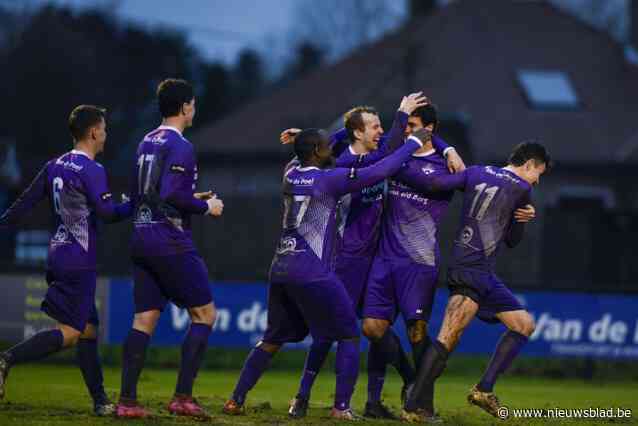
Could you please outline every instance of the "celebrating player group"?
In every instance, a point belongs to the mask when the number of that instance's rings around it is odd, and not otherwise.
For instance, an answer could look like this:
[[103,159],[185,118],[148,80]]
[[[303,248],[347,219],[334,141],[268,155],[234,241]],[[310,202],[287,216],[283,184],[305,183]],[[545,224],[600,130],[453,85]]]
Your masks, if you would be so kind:
[[[515,247],[523,237],[525,224],[536,217],[530,193],[552,161],[544,146],[531,140],[514,146],[505,167],[476,165],[467,168],[458,153],[440,138],[436,107],[420,92],[403,97],[398,107],[391,130],[385,135],[376,109],[358,105],[344,114],[344,128],[330,134],[318,128],[283,130],[279,141],[293,146],[295,157],[285,166],[282,183],[283,212],[282,231],[270,269],[267,328],[262,339],[249,353],[231,396],[221,409],[228,415],[243,415],[247,395],[267,369],[273,356],[287,343],[312,338],[298,388],[287,413],[294,418],[306,417],[313,383],[336,341],[336,387],[331,417],[345,421],[360,419],[349,406],[359,374],[361,334],[370,341],[367,357],[367,401],[362,415],[368,418],[398,419],[380,400],[388,364],[394,367],[403,379],[401,419],[408,422],[439,422],[434,403],[435,380],[443,373],[449,355],[474,317],[507,326],[483,375],[467,396],[469,402],[496,416],[501,404],[493,391],[497,377],[507,369],[535,329],[533,319],[494,272],[500,246]],[[0,354],[0,400],[4,397],[9,370],[19,364],[37,360],[76,345],[80,369],[98,416],[114,415],[121,418],[149,417],[150,411],[137,401],[137,384],[145,363],[148,345],[162,311],[169,301],[187,310],[192,322],[182,344],[181,359],[174,395],[168,404],[169,413],[208,419],[209,414],[193,397],[193,386],[204,357],[216,313],[208,282],[208,271],[192,240],[191,215],[221,216],[224,204],[212,191],[196,192],[197,170],[194,146],[182,135],[196,116],[193,86],[183,80],[167,79],[158,86],[157,98],[162,124],[141,140],[134,159],[129,194],[118,203],[108,189],[106,171],[94,158],[104,150],[106,138],[106,110],[89,104],[76,107],[68,118],[74,149],[46,163],[32,183],[0,219],[0,227],[13,226],[43,198],[48,198],[53,222],[46,272],[49,287],[40,309],[57,322],[56,328],[38,333]],[[131,218],[133,226],[131,261],[133,266],[135,315],[123,349],[121,388],[118,404],[111,403],[104,390],[102,371],[97,348],[98,314],[95,306],[97,226],[102,222],[118,222]],[[438,228],[456,191],[463,197],[462,211],[446,276],[450,296],[437,338],[427,332],[439,276]],[[405,322],[412,353],[410,360],[392,327],[400,313]]]

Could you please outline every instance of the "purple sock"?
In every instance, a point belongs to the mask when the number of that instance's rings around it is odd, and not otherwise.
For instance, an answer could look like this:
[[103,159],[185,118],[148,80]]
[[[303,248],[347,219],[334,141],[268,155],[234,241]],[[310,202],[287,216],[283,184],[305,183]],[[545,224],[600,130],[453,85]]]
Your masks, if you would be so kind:
[[150,339],[149,335],[141,331],[132,328],[124,344],[123,353],[123,360],[121,386],[120,398],[132,400],[137,400],[137,384],[145,362],[146,352]]
[[318,340],[314,340],[307,355],[303,373],[298,393],[296,398],[310,399],[311,389],[317,376],[325,361],[332,346],[333,341]]
[[334,407],[340,410],[344,410],[350,408],[350,401],[353,394],[358,376],[360,359],[359,358],[359,339],[354,340],[346,340],[338,342],[336,357],[336,385]]
[[99,356],[98,349],[97,339],[84,339],[80,338],[78,342],[76,356],[84,381],[91,396],[94,402],[103,403],[108,399],[103,386],[103,377],[102,368]]
[[386,373],[386,368],[387,364],[383,353],[380,353],[377,345],[372,344],[369,346],[367,367],[368,381],[368,402],[371,403],[379,402],[381,399],[381,395]]
[[477,387],[481,392],[492,392],[495,383],[499,375],[506,371],[520,351],[523,346],[527,343],[528,337],[511,330],[507,330],[501,337],[496,347],[495,351],[483,376]]
[[60,351],[63,347],[64,338],[62,333],[58,328],[50,330],[39,332],[28,339],[14,346],[5,352],[3,356],[7,361],[11,365],[19,364],[42,359],[56,352]]
[[182,346],[181,357],[181,362],[175,394],[191,396],[195,378],[199,369],[208,345],[208,338],[211,332],[212,327],[210,325],[198,323],[192,323],[187,334]]
[[247,393],[251,390],[268,367],[273,356],[273,354],[263,350],[258,346],[251,351],[246,360],[235,388],[232,395],[233,400],[240,405],[244,404]]

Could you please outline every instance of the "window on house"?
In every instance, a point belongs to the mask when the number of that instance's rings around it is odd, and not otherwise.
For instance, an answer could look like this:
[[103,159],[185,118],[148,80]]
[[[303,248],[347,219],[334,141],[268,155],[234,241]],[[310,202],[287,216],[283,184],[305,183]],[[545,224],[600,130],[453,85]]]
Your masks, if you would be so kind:
[[581,108],[581,103],[568,75],[564,72],[560,71],[534,70],[519,70],[517,73],[518,82],[522,88],[526,98],[532,108],[540,110],[576,110]]

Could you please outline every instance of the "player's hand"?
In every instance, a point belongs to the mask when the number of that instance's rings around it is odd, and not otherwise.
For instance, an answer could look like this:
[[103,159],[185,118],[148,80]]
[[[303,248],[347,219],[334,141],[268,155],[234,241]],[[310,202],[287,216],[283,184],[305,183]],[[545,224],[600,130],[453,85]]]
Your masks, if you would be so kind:
[[535,218],[535,209],[530,203],[523,208],[517,209],[514,213],[514,217],[516,221],[521,223],[525,223],[529,222]]
[[425,144],[430,141],[432,136],[432,132],[428,129],[424,127],[412,133],[411,136],[415,137],[420,140],[422,144]]
[[301,131],[301,129],[295,128],[291,128],[284,130],[280,135],[280,140],[281,144],[287,144],[294,143],[296,137]]
[[423,95],[423,92],[416,92],[418,93],[413,93],[403,98],[401,102],[398,110],[403,112],[409,115],[415,110],[420,107],[427,105],[429,101],[427,97]]
[[466,169],[466,167],[462,159],[455,149],[451,149],[446,153],[447,165],[449,170],[452,174],[461,172]]
[[207,200],[211,198],[213,198],[214,195],[210,189],[209,191],[203,192],[194,193],[193,196],[197,199],[206,201]]
[[208,199],[206,201],[208,205],[208,209],[207,214],[211,215],[212,216],[221,216],[222,214],[224,205],[221,199],[218,199],[216,195],[213,195]]

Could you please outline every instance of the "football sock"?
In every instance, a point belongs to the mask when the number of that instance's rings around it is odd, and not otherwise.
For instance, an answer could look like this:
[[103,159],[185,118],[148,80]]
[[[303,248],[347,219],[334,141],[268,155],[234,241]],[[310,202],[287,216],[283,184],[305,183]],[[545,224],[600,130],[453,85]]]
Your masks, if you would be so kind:
[[528,337],[511,330],[506,330],[499,340],[494,353],[482,378],[477,386],[478,389],[483,392],[492,392],[495,383],[499,375],[506,371],[520,351],[523,346],[527,343]]
[[359,348],[360,344],[359,339],[354,340],[344,340],[338,342],[336,356],[336,385],[334,407],[340,410],[345,410],[350,408],[350,401],[353,394],[358,376],[360,359],[359,358]]
[[405,352],[402,347],[400,340],[391,327],[389,327],[380,340],[371,343],[371,344],[379,347],[374,349],[380,351],[383,355],[387,363],[388,363],[395,367],[399,374],[402,378],[404,383],[412,383],[415,379],[415,372]]
[[56,352],[60,351],[63,347],[64,338],[62,332],[58,329],[53,329],[40,332],[34,335],[28,339],[10,348],[3,355],[9,365],[19,364],[42,359]]
[[103,385],[103,377],[102,368],[99,356],[98,349],[97,339],[86,339],[80,338],[77,345],[76,358],[80,368],[86,386],[92,398],[95,403],[101,403],[106,402],[107,398]]
[[367,371],[368,377],[368,402],[373,403],[381,401],[381,395],[386,373],[386,366],[387,364],[384,355],[379,350],[378,345],[370,345],[368,353]]
[[240,377],[232,395],[233,400],[240,405],[244,405],[246,394],[251,390],[268,367],[273,356],[274,355],[258,347],[255,347],[248,356],[241,372]]
[[421,360],[424,354],[431,343],[431,338],[427,335],[417,342],[411,342],[413,360],[416,367],[420,366]]
[[433,382],[438,378],[445,368],[447,359],[449,354],[446,348],[438,340],[434,340],[423,356],[418,370],[415,384],[406,402],[405,407],[407,411],[414,411],[418,408],[423,408],[428,412],[433,413]]
[[123,351],[123,361],[120,398],[135,400],[137,399],[137,384],[142,370],[144,366],[147,348],[150,340],[150,335],[136,329],[131,329],[124,344]]
[[306,358],[304,369],[297,397],[309,400],[310,398],[311,389],[318,373],[322,367],[332,346],[332,341],[318,340],[313,340],[313,341]]
[[208,339],[212,329],[211,325],[199,323],[191,323],[189,330],[182,345],[181,356],[181,362],[175,394],[192,396],[193,385],[208,345]]

